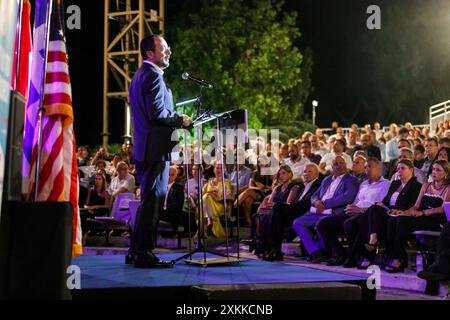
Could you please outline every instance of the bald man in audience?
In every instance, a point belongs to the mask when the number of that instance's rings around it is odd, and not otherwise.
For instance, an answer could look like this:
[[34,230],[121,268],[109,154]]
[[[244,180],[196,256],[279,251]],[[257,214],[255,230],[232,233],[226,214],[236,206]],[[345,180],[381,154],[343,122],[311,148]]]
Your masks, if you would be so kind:
[[346,261],[347,255],[344,249],[338,239],[339,236],[344,234],[344,224],[346,220],[366,211],[370,207],[376,203],[381,202],[389,190],[390,182],[381,176],[381,163],[376,157],[369,157],[365,164],[365,169],[368,179],[361,183],[359,187],[358,193],[353,203],[347,205],[343,213],[338,214],[334,214],[323,219],[317,224],[317,231],[325,246],[326,250],[332,252],[332,257],[327,264],[329,266],[335,266],[342,265]]
[[321,238],[315,239],[316,228],[319,222],[327,216],[339,214],[343,214],[345,208],[348,204],[352,203],[358,191],[359,183],[357,179],[348,173],[347,164],[342,156],[336,156],[332,163],[332,175],[328,176],[322,181],[321,185],[311,198],[311,206],[307,213],[293,222],[294,229],[304,245],[313,263],[319,263],[328,260],[328,255],[327,248]]

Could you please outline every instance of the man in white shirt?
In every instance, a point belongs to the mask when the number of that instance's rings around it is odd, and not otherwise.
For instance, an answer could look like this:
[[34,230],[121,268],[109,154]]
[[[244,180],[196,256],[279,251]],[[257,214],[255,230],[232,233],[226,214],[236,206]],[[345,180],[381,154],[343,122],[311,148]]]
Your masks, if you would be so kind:
[[[365,212],[371,206],[383,200],[389,190],[390,182],[381,176],[381,163],[376,157],[369,157],[365,164],[365,169],[368,179],[361,183],[356,197],[354,202],[346,206],[345,213],[338,215],[334,215],[323,219],[317,226],[317,230],[320,236],[323,240],[327,249],[332,251],[333,258],[329,260],[327,265],[332,266],[337,266],[345,263],[347,268],[356,266],[356,260],[352,254],[351,245],[355,236],[348,233],[349,224],[347,220],[357,223],[361,213]],[[351,239],[348,239],[350,245],[348,257],[337,237],[345,233]]]
[[128,173],[128,165],[124,162],[119,162],[116,169],[117,171],[117,176],[114,178],[112,180],[108,190],[109,194],[115,198],[118,194],[123,193],[134,193],[135,187],[135,180],[132,175]]
[[311,152],[315,154],[319,155],[322,157],[326,154],[328,153],[328,149],[320,145],[320,139],[315,135],[314,135],[310,137],[311,147]]
[[332,163],[336,157],[337,156],[341,156],[345,160],[347,168],[350,170],[352,167],[352,161],[351,157],[347,154],[345,153],[346,145],[345,141],[341,139],[337,139],[334,144],[333,147],[333,152],[324,155],[319,165],[320,171],[321,173],[325,175],[329,175],[331,173],[332,167]]
[[309,159],[305,157],[302,158],[299,148],[296,144],[291,144],[289,147],[289,158],[285,159],[284,164],[289,165],[291,168],[293,172],[293,181],[296,182],[302,182],[304,169],[306,164],[310,163]]

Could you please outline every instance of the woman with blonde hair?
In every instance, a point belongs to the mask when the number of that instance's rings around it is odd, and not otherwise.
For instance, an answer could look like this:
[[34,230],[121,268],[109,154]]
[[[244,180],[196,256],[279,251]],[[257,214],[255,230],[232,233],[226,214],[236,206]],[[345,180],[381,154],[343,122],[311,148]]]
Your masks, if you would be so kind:
[[[224,215],[225,211],[223,193],[223,185],[222,181],[223,165],[214,161],[213,165],[215,177],[210,179],[203,187],[202,204],[203,202],[203,223],[206,223],[207,228],[206,229],[207,235],[221,238],[225,236],[225,232],[219,218]],[[225,200],[232,200],[232,189],[229,179],[224,179],[225,189]],[[201,224],[199,224],[199,230],[202,230]]]
[[272,186],[272,193],[264,199],[259,207],[257,212],[254,216],[254,224],[252,224],[252,232],[255,236],[255,240],[252,244],[250,250],[255,249],[255,254],[261,257],[265,257],[267,254],[271,245],[270,240],[272,211],[273,207],[276,203],[283,202],[290,204],[297,196],[299,187],[292,183],[293,175],[292,168],[288,165],[281,165],[276,174]]

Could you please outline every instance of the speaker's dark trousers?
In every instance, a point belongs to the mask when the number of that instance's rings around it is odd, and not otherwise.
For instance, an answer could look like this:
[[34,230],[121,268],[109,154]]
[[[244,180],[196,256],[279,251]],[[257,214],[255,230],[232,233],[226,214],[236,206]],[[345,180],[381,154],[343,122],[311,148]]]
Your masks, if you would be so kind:
[[145,255],[146,252],[155,249],[155,233],[159,217],[159,213],[163,205],[168,183],[169,161],[156,161],[154,162],[136,162],[136,167],[137,177],[141,187],[141,202],[137,211],[136,222],[132,234],[130,243],[129,254]]

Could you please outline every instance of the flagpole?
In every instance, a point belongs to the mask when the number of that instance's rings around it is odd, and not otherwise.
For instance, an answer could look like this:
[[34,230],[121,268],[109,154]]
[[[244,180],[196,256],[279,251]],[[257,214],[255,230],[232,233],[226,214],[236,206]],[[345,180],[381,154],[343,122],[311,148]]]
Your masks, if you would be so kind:
[[19,2],[19,6],[18,15],[17,19],[18,23],[16,27],[16,45],[17,43],[15,55],[16,56],[15,73],[13,90],[16,91],[17,89],[17,84],[19,75],[20,61],[21,38],[22,24],[23,3],[24,0],[18,0]]
[[41,86],[39,116],[38,135],[37,156],[35,172],[34,195],[34,201],[37,202],[38,198],[39,177],[40,175],[39,171],[41,158],[42,140],[43,123],[42,123],[45,110],[44,105],[45,83],[47,64],[48,56],[49,34],[50,32],[51,16],[53,0],[45,0],[48,2],[47,7],[46,25],[45,44],[45,54],[43,68],[43,85]]

